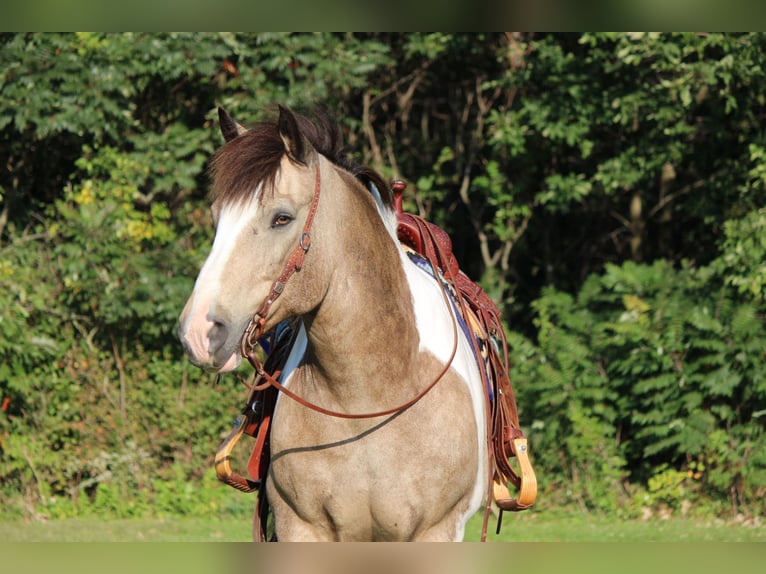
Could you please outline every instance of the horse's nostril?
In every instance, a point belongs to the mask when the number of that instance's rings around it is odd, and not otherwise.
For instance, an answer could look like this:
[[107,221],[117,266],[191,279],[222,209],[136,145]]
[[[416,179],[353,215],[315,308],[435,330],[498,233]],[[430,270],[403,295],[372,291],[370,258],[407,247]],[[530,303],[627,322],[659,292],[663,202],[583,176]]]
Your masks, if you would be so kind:
[[210,328],[208,337],[210,342],[209,352],[213,353],[225,343],[227,336],[228,330],[225,324],[214,320],[212,327]]

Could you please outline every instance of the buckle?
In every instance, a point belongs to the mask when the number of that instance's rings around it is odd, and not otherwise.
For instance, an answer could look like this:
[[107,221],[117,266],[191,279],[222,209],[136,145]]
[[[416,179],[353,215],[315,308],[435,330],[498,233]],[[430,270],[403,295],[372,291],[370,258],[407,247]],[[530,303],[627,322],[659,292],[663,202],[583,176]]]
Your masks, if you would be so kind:
[[243,333],[240,345],[240,353],[244,358],[248,358],[255,350],[258,345],[258,340],[263,333],[263,329],[266,319],[256,312],[249,322]]

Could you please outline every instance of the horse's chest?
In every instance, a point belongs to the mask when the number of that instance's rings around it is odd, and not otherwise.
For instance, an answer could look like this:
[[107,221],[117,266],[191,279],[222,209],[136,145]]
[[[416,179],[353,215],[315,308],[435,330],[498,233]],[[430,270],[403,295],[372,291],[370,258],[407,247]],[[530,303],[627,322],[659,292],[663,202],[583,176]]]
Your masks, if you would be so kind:
[[[277,516],[281,505],[284,513],[297,515],[300,521],[343,538],[358,539],[373,539],[377,522],[384,507],[385,493],[394,489],[396,468],[387,452],[390,448],[384,440],[355,435],[328,436],[326,428],[323,433],[310,433],[311,437],[280,436],[280,429],[275,425],[272,446],[271,484],[279,498],[274,505]],[[387,532],[385,537],[402,538],[407,533]],[[393,520],[397,530],[401,521]]]
[[301,523],[316,525],[345,539],[369,539],[398,540],[411,538],[421,524],[429,521],[434,501],[453,505],[471,489],[476,479],[477,460],[475,448],[463,451],[465,456],[457,455],[455,446],[465,440],[473,424],[461,430],[461,423],[453,421],[449,426],[432,420],[417,407],[393,417],[362,422],[330,420],[322,416],[304,418],[301,424],[283,411],[283,417],[275,417],[272,438],[271,495],[275,511],[297,516]]
[[341,495],[367,496],[374,488],[391,479],[399,465],[395,464],[397,445],[388,432],[370,427],[356,430],[343,423],[325,421],[321,428],[308,424],[297,434],[275,421],[271,442],[272,454],[272,466],[271,473],[294,498],[304,498],[299,490],[313,489],[312,497],[316,500],[336,499]]

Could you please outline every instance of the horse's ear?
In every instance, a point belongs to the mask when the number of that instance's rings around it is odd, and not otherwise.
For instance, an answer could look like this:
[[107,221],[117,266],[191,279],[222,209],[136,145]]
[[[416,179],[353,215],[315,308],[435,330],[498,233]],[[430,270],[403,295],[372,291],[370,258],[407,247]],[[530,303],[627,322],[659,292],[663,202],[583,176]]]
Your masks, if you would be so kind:
[[284,143],[287,154],[291,159],[304,164],[308,164],[306,154],[308,146],[301,132],[294,114],[290,110],[279,104],[279,112],[278,127],[279,133]]
[[232,119],[226,110],[222,107],[218,107],[218,112],[220,127],[225,141],[228,142],[248,131],[247,129]]

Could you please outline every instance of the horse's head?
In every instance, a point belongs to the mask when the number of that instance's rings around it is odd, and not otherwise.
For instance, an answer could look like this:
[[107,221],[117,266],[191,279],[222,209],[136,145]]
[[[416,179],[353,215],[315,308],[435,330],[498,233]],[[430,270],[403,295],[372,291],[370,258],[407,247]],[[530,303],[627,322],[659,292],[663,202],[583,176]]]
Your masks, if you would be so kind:
[[[262,123],[249,130],[239,125],[223,110],[219,110],[221,128],[226,144],[218,150],[211,163],[213,204],[212,210],[216,231],[212,249],[197,278],[194,289],[180,316],[178,333],[186,351],[194,364],[216,371],[234,370],[241,358],[239,352],[242,335],[254,313],[261,308],[294,254],[306,247],[305,226],[314,207],[315,187],[319,185],[319,155],[302,132],[299,119],[282,106],[277,124]],[[283,292],[269,307],[264,327],[266,331],[287,317],[308,312],[321,296],[312,280],[312,263],[309,255],[304,268],[291,277]]]

